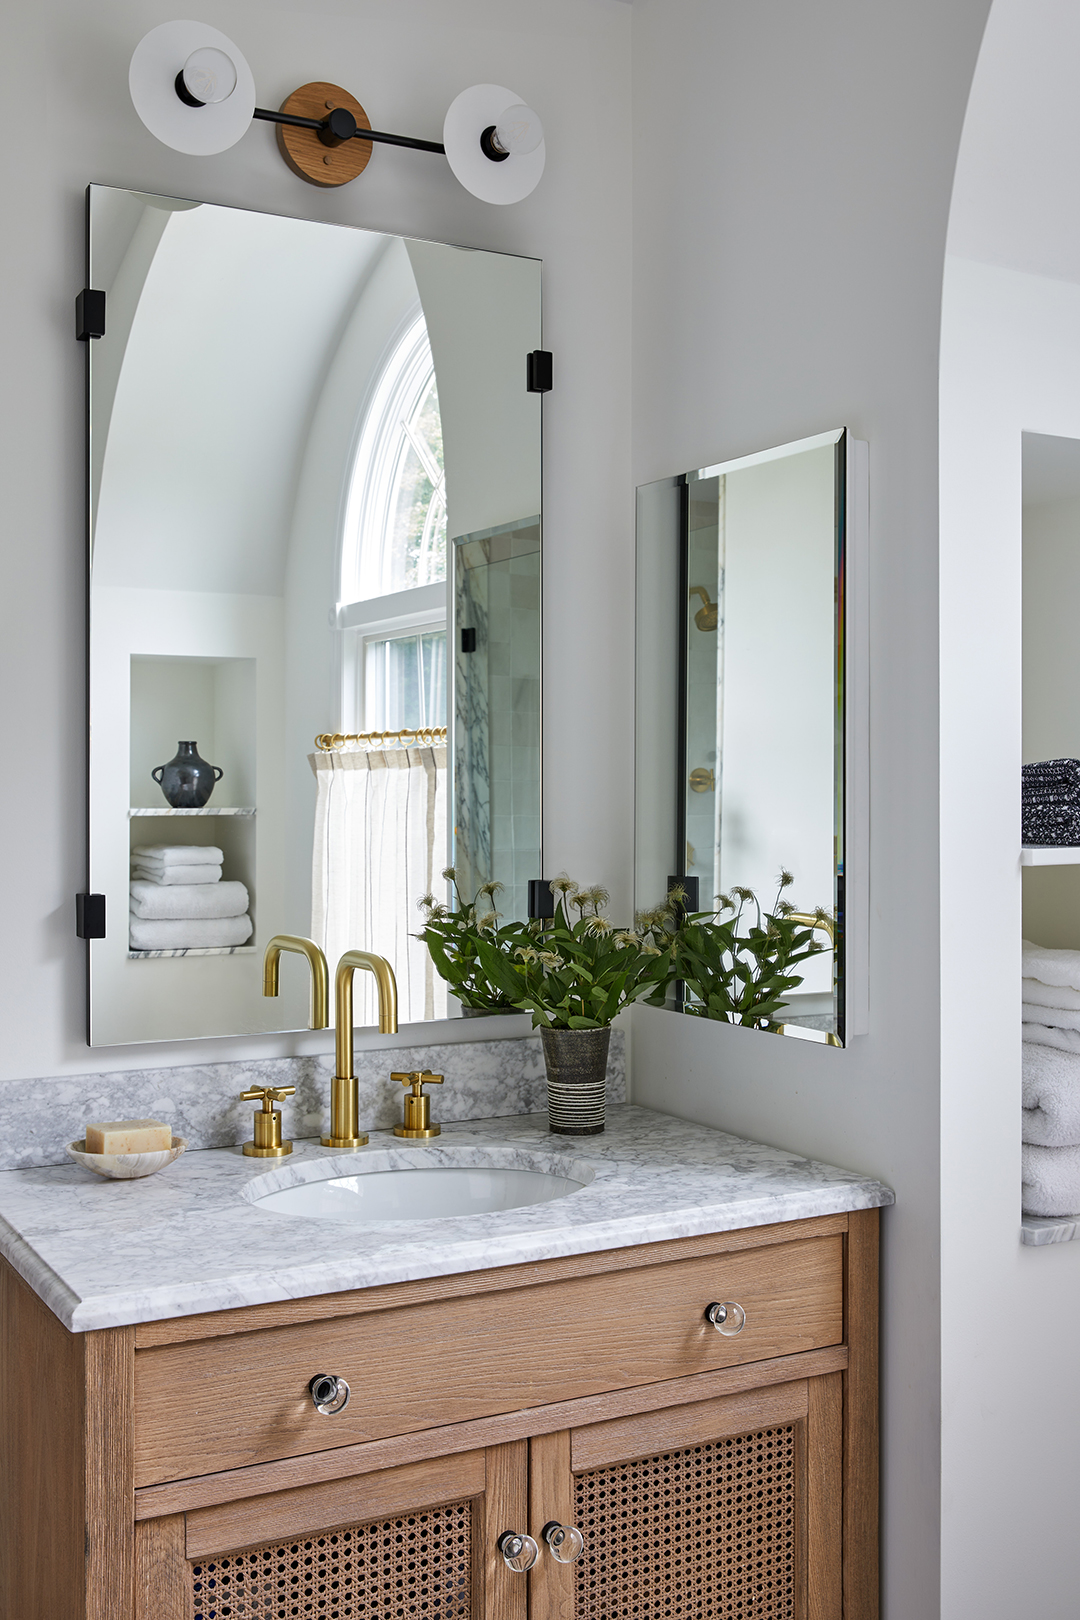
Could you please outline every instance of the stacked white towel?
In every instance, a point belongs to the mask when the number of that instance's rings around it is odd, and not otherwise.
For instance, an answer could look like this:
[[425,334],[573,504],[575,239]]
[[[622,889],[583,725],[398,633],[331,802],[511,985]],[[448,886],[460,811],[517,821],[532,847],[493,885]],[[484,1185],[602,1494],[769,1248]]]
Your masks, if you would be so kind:
[[1042,947],[1023,942],[1022,1017],[1023,1060],[1022,1079],[1023,1125],[1022,1168],[1024,1213],[1054,1217],[1080,1213],[1080,952]]
[[132,851],[130,895],[129,943],[132,950],[171,950],[244,945],[252,933],[248,892],[243,882],[221,881],[223,854],[217,847],[196,845],[138,847]]
[[167,886],[182,886],[219,881],[222,875],[223,852],[215,846],[189,845],[174,846],[164,845],[138,846],[132,850],[131,861],[132,876]]

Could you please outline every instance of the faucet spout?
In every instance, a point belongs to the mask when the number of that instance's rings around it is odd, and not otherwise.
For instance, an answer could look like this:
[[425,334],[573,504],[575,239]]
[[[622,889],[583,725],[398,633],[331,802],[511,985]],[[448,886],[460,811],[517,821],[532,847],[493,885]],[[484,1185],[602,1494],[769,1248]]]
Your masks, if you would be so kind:
[[285,934],[273,936],[265,948],[264,958],[263,997],[276,997],[279,992],[279,965],[282,952],[294,952],[305,957],[309,965],[311,977],[311,995],[309,1027],[313,1029],[329,1028],[329,974],[327,961],[321,948],[309,938]]
[[380,1034],[397,1033],[397,987],[392,967],[384,957],[354,949],[345,953],[338,963],[335,980],[336,1072],[332,1082],[330,1135],[321,1138],[322,1145],[342,1149],[361,1147],[368,1142],[368,1135],[358,1130],[358,1086],[354,1071],[353,1014],[353,977],[356,970],[368,970],[375,976],[378,992]]

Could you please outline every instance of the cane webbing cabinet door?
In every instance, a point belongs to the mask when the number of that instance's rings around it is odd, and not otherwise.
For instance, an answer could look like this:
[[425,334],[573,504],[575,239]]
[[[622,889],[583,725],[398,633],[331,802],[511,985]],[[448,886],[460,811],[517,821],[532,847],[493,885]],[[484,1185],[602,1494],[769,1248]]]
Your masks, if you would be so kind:
[[520,1441],[141,1522],[136,1529],[136,1620],[526,1620],[527,1581],[507,1567],[495,1545],[504,1530],[524,1530],[527,1512],[528,1442]]
[[539,1540],[550,1522],[578,1526],[584,1537],[584,1552],[570,1565],[544,1555],[530,1575],[530,1620],[840,1620],[842,1609],[842,1377],[828,1375],[570,1430],[532,1441],[530,1461],[530,1533]]

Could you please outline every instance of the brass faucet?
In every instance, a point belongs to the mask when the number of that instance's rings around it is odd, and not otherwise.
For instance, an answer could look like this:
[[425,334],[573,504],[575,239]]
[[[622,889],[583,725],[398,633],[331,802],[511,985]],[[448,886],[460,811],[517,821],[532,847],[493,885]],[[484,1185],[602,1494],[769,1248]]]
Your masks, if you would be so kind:
[[280,934],[273,937],[266,946],[264,957],[263,997],[276,997],[279,992],[279,961],[283,951],[294,952],[303,956],[308,960],[311,976],[311,995],[309,1027],[313,1029],[329,1028],[329,977],[328,966],[324,953],[315,942],[305,937],[286,934]]
[[353,949],[342,956],[336,969],[336,1072],[332,1080],[330,1134],[321,1138],[322,1145],[340,1149],[358,1148],[368,1143],[368,1135],[358,1131],[358,1085],[354,1072],[353,1027],[353,975],[356,970],[365,969],[375,976],[378,992],[380,1034],[397,1033],[397,987],[392,967],[384,957]]

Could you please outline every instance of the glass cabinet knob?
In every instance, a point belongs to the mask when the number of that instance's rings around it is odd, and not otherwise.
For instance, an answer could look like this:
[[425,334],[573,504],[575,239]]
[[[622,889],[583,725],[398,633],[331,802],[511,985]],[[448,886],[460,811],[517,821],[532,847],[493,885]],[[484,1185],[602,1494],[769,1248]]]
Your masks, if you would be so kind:
[[577,1561],[584,1549],[584,1536],[576,1526],[563,1525],[555,1521],[549,1521],[542,1530],[542,1538],[549,1548],[554,1559],[562,1564],[571,1564]]
[[743,1308],[736,1302],[730,1300],[723,1302],[712,1302],[706,1308],[704,1315],[706,1321],[716,1328],[718,1332],[726,1336],[735,1336],[741,1332],[746,1322],[746,1314]]
[[498,1539],[497,1546],[508,1568],[515,1573],[524,1573],[531,1569],[536,1562],[539,1555],[539,1548],[534,1539],[526,1534],[510,1531],[506,1531]]
[[350,1386],[344,1378],[327,1374],[318,1374],[311,1379],[308,1386],[310,1395],[316,1410],[323,1415],[336,1415],[345,1409],[350,1399]]

